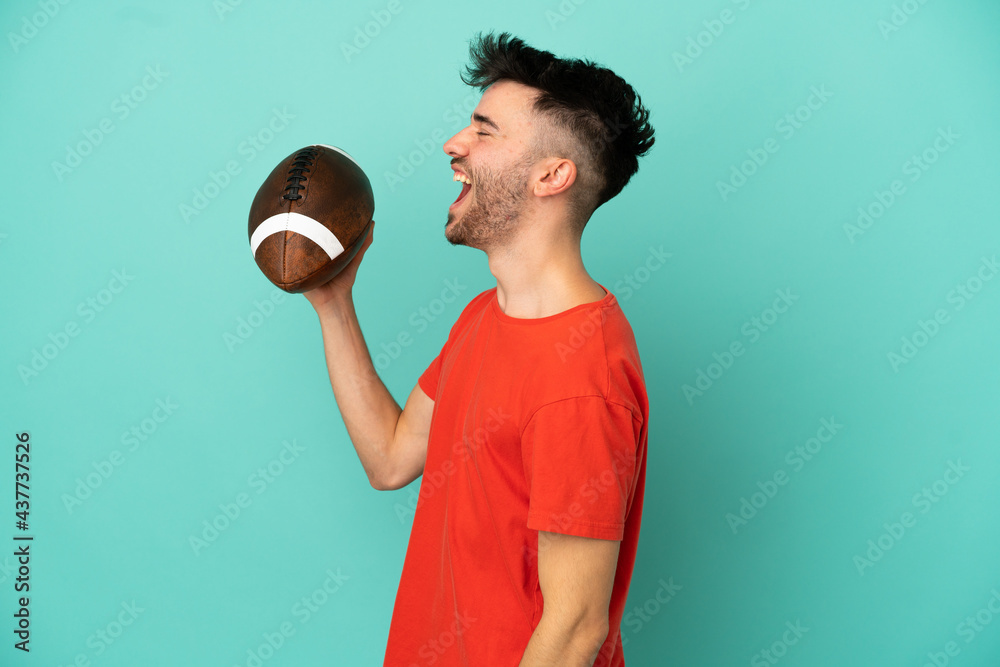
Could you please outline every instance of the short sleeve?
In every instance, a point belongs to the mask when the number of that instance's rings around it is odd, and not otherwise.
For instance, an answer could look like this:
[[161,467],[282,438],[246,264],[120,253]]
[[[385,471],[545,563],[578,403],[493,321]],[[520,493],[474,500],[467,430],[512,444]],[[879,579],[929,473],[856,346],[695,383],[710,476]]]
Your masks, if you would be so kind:
[[641,422],[627,406],[611,403],[600,396],[585,396],[560,400],[541,407],[531,417],[522,432],[522,452],[529,491],[527,528],[601,539],[621,540],[635,488]]
[[436,395],[437,387],[440,374],[442,359],[445,353],[447,346],[447,342],[438,354],[423,373],[418,377],[418,384],[421,388],[430,398],[434,399]]

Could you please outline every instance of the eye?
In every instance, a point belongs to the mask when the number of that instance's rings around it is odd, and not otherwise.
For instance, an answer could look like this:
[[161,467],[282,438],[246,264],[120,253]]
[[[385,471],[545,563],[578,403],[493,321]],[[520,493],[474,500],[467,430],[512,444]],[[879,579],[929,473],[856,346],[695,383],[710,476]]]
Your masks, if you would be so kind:
[[483,132],[481,131],[477,131],[477,134],[481,136],[489,136],[488,133]]

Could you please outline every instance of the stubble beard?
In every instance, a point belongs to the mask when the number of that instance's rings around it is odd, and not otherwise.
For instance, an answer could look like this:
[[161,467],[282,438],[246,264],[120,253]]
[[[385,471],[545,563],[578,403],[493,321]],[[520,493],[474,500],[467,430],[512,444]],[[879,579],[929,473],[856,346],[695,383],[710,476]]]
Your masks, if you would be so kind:
[[[458,215],[449,211],[445,231],[446,239],[453,245],[464,245],[481,249],[485,251],[505,246],[513,237],[517,230],[527,197],[528,169],[533,161],[529,155],[502,171],[498,171],[487,168],[478,169],[475,179],[475,195],[465,212]],[[465,197],[473,197],[471,190]]]

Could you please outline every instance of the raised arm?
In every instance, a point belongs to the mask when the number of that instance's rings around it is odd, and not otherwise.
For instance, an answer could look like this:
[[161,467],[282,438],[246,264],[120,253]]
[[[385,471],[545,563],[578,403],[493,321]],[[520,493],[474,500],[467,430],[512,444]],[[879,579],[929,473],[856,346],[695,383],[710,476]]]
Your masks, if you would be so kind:
[[304,294],[316,311],[320,321],[327,367],[336,403],[340,411],[349,435],[372,487],[381,490],[397,489],[407,485],[422,473],[426,457],[427,441],[434,402],[416,385],[401,410],[377,374],[362,334],[352,298],[352,289],[358,266],[373,238],[374,223],[372,229],[358,254],[331,282]]

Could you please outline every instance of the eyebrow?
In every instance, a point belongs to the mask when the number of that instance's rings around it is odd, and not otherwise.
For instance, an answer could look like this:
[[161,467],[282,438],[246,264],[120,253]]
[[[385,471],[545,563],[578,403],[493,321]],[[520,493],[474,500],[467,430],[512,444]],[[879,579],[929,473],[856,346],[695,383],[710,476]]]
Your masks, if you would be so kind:
[[496,131],[499,132],[501,131],[500,127],[491,119],[488,117],[479,113],[474,113],[472,117],[474,121],[490,126]]

